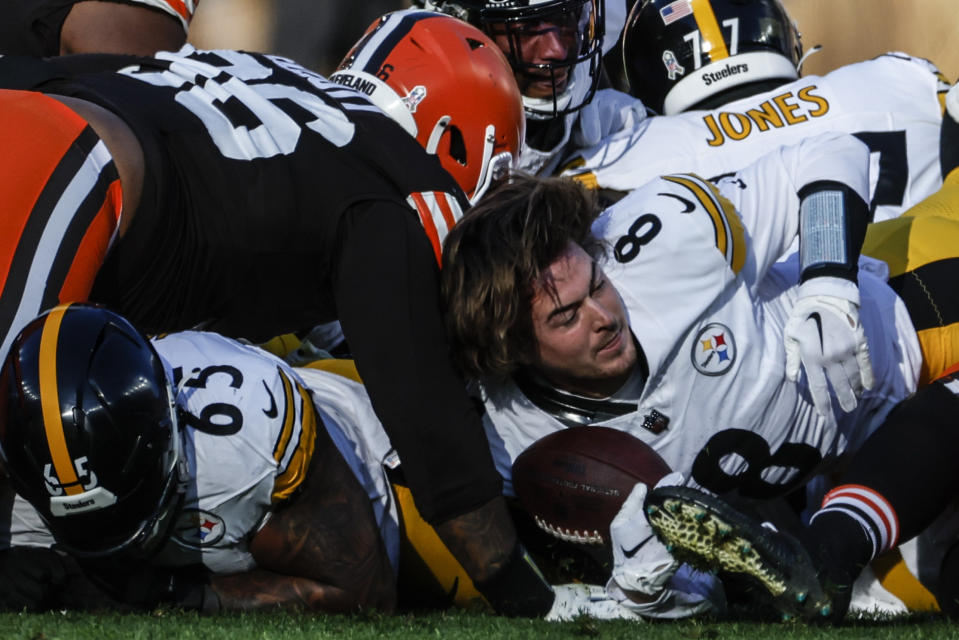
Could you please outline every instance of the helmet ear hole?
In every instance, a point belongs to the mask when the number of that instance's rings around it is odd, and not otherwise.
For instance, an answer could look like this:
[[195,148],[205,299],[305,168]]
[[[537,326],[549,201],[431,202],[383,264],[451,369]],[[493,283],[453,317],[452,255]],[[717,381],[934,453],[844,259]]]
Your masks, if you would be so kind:
[[449,155],[461,165],[466,166],[467,162],[467,152],[463,134],[459,128],[454,125],[449,125],[448,130],[450,141]]

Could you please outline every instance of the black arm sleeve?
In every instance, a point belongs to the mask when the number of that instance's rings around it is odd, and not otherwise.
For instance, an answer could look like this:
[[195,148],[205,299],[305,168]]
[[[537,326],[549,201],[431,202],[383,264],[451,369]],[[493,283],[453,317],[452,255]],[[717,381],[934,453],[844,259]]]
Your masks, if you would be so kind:
[[57,56],[60,52],[60,33],[63,22],[77,0],[14,0],[4,3],[3,18],[0,22],[0,54],[10,54],[40,57]]
[[438,267],[427,237],[411,210],[395,202],[375,201],[352,206],[343,216],[338,229],[339,250],[334,267],[333,284],[338,316],[374,408],[399,455],[416,505],[426,521],[433,525],[472,511],[501,494],[502,481],[495,469],[477,406],[468,398],[463,380],[452,366],[440,308]]
[[800,247],[801,282],[814,277],[827,276],[838,277],[857,282],[858,262],[871,214],[867,203],[852,189],[843,183],[831,181],[816,181],[803,187],[798,194],[801,202],[799,239]]

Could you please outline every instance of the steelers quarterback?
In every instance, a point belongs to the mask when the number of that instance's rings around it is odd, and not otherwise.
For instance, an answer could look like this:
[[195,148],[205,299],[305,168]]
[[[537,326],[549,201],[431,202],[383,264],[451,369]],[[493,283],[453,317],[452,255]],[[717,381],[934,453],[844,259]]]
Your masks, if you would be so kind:
[[[564,180],[519,179],[491,194],[448,237],[442,276],[448,326],[458,362],[477,381],[498,469],[508,480],[513,460],[529,445],[548,433],[589,423],[625,430],[654,448],[688,485],[748,501],[765,501],[803,487],[816,474],[833,469],[841,455],[856,448],[917,385],[925,357],[906,305],[885,282],[886,265],[858,255],[868,220],[869,148],[851,136],[824,136],[779,150],[716,185],[686,173],[664,176],[636,190],[592,221],[598,209],[586,192]],[[642,593],[654,599],[641,605],[643,615],[671,615],[678,587],[670,582],[677,567],[648,534],[641,499],[632,501],[634,541],[649,547],[615,565],[610,588]],[[943,280],[932,299],[949,300],[949,285]],[[798,235],[799,252],[779,261]],[[512,229],[505,242],[489,229]]]

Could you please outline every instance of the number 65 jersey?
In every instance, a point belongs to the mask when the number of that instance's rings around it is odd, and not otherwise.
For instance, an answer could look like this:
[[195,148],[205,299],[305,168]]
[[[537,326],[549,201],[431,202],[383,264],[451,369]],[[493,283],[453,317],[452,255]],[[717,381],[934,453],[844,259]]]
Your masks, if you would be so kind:
[[[262,350],[212,333],[187,331],[167,335],[151,340],[175,389],[182,447],[181,478],[184,484],[184,499],[172,525],[168,541],[150,563],[162,566],[202,565],[214,573],[241,573],[257,566],[248,546],[251,539],[279,505],[294,498],[305,478],[319,430],[326,430],[370,500],[375,520],[395,569],[399,558],[398,516],[382,463],[392,447],[374,413],[362,384],[326,371],[309,370],[309,384],[284,362]],[[54,541],[33,507],[4,486],[0,488],[0,513],[9,514],[6,527],[0,525],[0,546],[50,546]]]
[[151,341],[171,375],[179,408],[188,478],[185,501],[174,524],[171,539],[153,562],[162,565],[184,565],[200,562],[217,574],[244,571],[256,566],[246,546],[274,508],[295,496],[306,475],[318,430],[326,430],[369,497],[375,517],[394,566],[398,560],[397,518],[382,463],[391,447],[361,385],[335,374],[317,371],[309,385],[289,366],[262,350],[212,333],[187,331],[168,335]]
[[[797,235],[800,188],[822,178],[843,182],[862,195],[867,191],[868,149],[851,136],[824,136],[775,152],[717,186],[692,175],[666,175],[633,192],[601,215],[592,231],[610,247],[602,269],[625,303],[633,336],[645,356],[648,372],[642,392],[620,394],[600,401],[573,397],[525,383],[486,384],[487,427],[499,469],[508,480],[511,461],[536,439],[556,430],[579,424],[600,424],[629,432],[657,450],[674,471],[682,472],[690,484],[718,493],[737,492],[744,497],[760,499],[787,493],[858,442],[880,422],[889,408],[915,388],[919,357],[919,346],[904,305],[880,277],[860,268],[861,317],[867,336],[877,382],[852,413],[844,414],[835,401],[830,415],[824,417],[815,410],[803,374],[797,384],[786,379],[783,329],[798,292],[798,267],[795,261],[776,262]],[[544,395],[566,407],[562,414],[545,410]]]

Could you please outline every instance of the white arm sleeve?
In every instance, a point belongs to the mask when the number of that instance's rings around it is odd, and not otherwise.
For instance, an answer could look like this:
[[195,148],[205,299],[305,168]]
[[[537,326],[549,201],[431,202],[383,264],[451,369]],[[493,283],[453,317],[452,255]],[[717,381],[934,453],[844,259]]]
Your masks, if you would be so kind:
[[793,244],[798,234],[799,214],[799,190],[806,185],[819,181],[828,180],[843,183],[869,202],[869,148],[854,136],[843,134],[824,134],[806,140],[799,144],[775,150],[737,173],[720,181],[719,186],[721,193],[735,204],[750,241],[751,257],[756,263],[747,266],[745,276],[753,286],[760,281],[768,270]]

